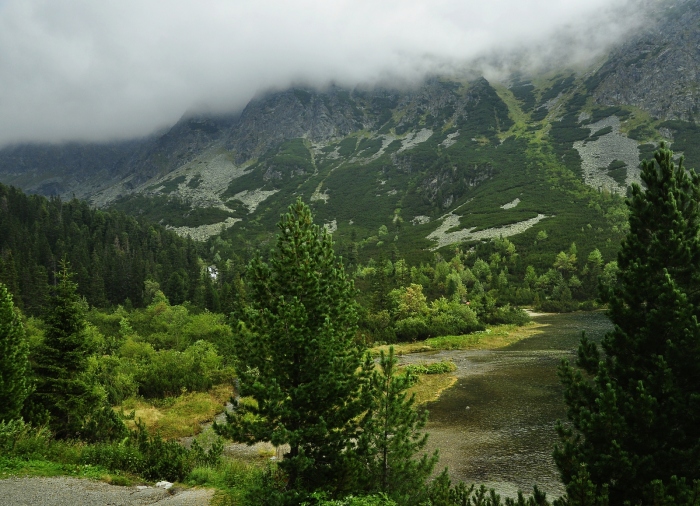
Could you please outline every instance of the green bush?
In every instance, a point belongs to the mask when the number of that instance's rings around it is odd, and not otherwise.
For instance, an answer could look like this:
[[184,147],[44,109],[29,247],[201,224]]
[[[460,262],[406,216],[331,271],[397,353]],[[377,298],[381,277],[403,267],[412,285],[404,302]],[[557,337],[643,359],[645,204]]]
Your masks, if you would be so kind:
[[398,341],[412,341],[425,339],[431,336],[428,325],[423,317],[409,317],[402,320],[397,321],[395,325],[395,331]]
[[341,499],[335,500],[326,500],[315,494],[312,497],[312,501],[302,503],[302,506],[309,506],[313,505],[320,506],[396,506],[397,503],[390,499],[385,494],[381,493],[376,495],[362,496],[353,496],[351,495]]
[[197,465],[206,466],[214,466],[219,464],[224,445],[218,440],[207,451],[194,440],[191,450],[186,448],[175,441],[165,441],[159,434],[151,435],[142,423],[137,423],[137,429],[121,442],[115,443],[105,443],[86,446],[82,452],[81,461],[85,464],[99,465],[113,471],[124,471],[134,473],[150,480],[156,480],[165,479],[171,481],[182,481]]
[[211,343],[198,341],[183,352],[172,350],[162,350],[151,355],[150,360],[141,363],[136,374],[139,394],[145,397],[165,397],[179,395],[184,388],[190,391],[206,391],[214,385],[216,379],[220,377],[217,373],[222,369],[222,360]]
[[497,324],[508,324],[523,325],[527,323],[531,320],[528,314],[523,310],[506,304],[506,305],[494,308],[484,319],[488,323],[496,325]]
[[431,313],[430,322],[430,330],[431,336],[452,335],[467,334],[479,330],[483,330],[484,326],[479,322],[476,313],[467,305],[454,301],[450,301],[441,297],[431,303],[430,309]]
[[456,365],[452,362],[441,361],[427,364],[412,364],[404,366],[404,370],[408,375],[427,374],[444,374],[456,370]]
[[0,422],[0,455],[8,457],[19,457],[29,459],[45,455],[51,439],[51,432],[45,427],[34,427],[20,419],[16,419],[8,422]]
[[119,404],[125,399],[135,395],[138,390],[138,384],[134,377],[134,367],[125,360],[113,355],[105,355],[101,356],[93,356],[88,359],[88,373],[94,382],[101,385],[104,389],[109,403],[113,405]]

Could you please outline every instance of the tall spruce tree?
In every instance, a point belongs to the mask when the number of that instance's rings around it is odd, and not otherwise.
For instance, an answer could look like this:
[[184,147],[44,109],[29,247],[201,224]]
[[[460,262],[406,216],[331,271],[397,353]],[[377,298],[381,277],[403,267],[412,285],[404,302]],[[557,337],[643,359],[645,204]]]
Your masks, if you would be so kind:
[[19,418],[26,398],[30,392],[29,367],[28,356],[29,350],[24,329],[18,313],[13,304],[13,298],[4,284],[0,282],[0,422],[13,420]]
[[690,481],[700,478],[700,286],[700,179],[694,171],[685,171],[682,158],[675,166],[672,152],[662,144],[652,160],[643,162],[641,176],[646,188],[634,184],[628,201],[630,229],[618,255],[619,273],[615,284],[602,292],[601,299],[609,305],[608,314],[615,328],[602,341],[602,355],[596,345],[583,337],[578,351],[577,370],[565,362],[560,369],[572,428],[558,427],[563,444],[555,450],[555,459],[566,485],[578,483],[584,473],[599,492],[608,489],[610,504],[650,504],[659,485],[681,494],[683,478],[690,487]]
[[437,450],[431,457],[426,454],[416,459],[418,453],[425,447],[428,435],[420,433],[427,422],[428,411],[417,412],[414,407],[415,395],[407,396],[407,389],[414,383],[409,374],[398,374],[396,366],[397,362],[392,345],[387,356],[382,350],[377,368],[373,371],[366,390],[367,398],[365,404],[368,408],[360,423],[361,431],[353,453],[357,460],[358,488],[364,493],[385,493],[399,504],[424,504],[425,482],[430,475],[438,459]]
[[48,420],[50,428],[58,438],[79,437],[83,431],[86,423],[103,401],[84,377],[87,366],[87,359],[91,351],[85,335],[85,304],[77,292],[77,285],[73,282],[68,262],[64,258],[60,265],[60,269],[55,275],[55,285],[51,287],[51,292],[43,317],[45,325],[44,339],[33,357],[36,389],[30,398],[29,414],[32,422],[42,422]]
[[334,494],[348,486],[348,458],[346,449],[357,435],[357,419],[364,410],[360,401],[360,390],[363,383],[362,350],[355,342],[357,318],[353,283],[346,277],[342,264],[335,258],[330,235],[313,224],[310,209],[299,199],[280,220],[276,247],[268,264],[258,258],[251,262],[247,275],[250,287],[248,294],[250,304],[244,311],[236,333],[236,361],[240,382],[240,396],[251,396],[256,403],[240,403],[235,412],[227,416],[228,424],[215,427],[219,433],[240,442],[270,441],[276,446],[287,444],[291,447],[278,466],[287,474],[282,501],[297,504],[311,491],[322,489]]

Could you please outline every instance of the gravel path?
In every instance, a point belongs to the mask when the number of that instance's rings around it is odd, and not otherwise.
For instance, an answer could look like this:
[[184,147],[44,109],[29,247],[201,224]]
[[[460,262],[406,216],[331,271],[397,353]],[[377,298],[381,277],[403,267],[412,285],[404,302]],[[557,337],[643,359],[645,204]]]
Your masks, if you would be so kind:
[[213,489],[198,489],[166,490],[153,487],[129,487],[115,486],[102,482],[66,477],[25,477],[0,480],[0,506],[131,506],[142,505],[175,506],[208,506],[214,494]]

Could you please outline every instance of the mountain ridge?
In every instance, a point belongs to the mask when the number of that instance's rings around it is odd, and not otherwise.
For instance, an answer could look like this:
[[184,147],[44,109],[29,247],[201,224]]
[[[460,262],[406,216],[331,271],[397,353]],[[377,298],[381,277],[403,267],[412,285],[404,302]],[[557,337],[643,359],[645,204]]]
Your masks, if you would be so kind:
[[[201,241],[218,235],[236,244],[263,244],[271,239],[278,216],[297,195],[310,202],[319,222],[332,230],[339,245],[352,255],[371,256],[416,250],[416,258],[424,258],[433,250],[510,234],[527,255],[542,256],[576,241],[601,247],[610,259],[624,230],[624,206],[621,199],[630,183],[639,182],[638,161],[649,157],[657,141],[664,138],[687,157],[686,167],[700,166],[700,133],[695,118],[700,99],[697,90],[700,53],[688,50],[700,41],[690,27],[700,19],[700,8],[691,2],[677,1],[650,27],[610,52],[605,62],[581,73],[566,68],[533,78],[513,78],[506,83],[435,75],[410,89],[347,89],[332,85],[323,90],[298,87],[266,94],[252,100],[239,115],[187,115],[165,133],[145,139],[100,145],[17,146],[0,149],[0,181],[34,192],[84,198],[99,207],[110,206],[163,224]],[[680,73],[669,70],[675,64],[692,70]],[[543,231],[550,239],[537,240]]]

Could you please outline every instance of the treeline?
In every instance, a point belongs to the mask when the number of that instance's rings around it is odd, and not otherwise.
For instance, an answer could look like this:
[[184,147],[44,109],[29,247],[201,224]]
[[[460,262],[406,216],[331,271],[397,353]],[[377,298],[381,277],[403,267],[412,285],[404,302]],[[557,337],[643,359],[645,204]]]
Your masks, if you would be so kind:
[[0,185],[0,279],[14,296],[15,303],[28,315],[38,315],[44,303],[61,259],[66,258],[70,263],[79,292],[93,306],[100,307],[121,304],[143,307],[146,302],[144,298],[144,283],[148,279],[158,282],[172,303],[180,303],[186,300],[197,301],[203,306],[214,306],[212,289],[203,273],[203,265],[195,243],[191,240],[182,238],[158,225],[144,223],[122,213],[92,209],[86,202],[75,199],[65,203],[59,199],[25,194],[16,188]]
[[529,318],[520,307],[527,306],[547,312],[567,312],[580,309],[589,310],[598,307],[596,300],[599,285],[608,286],[613,283],[617,272],[616,261],[605,263],[602,255],[598,249],[591,250],[581,261],[575,242],[566,250],[552,255],[552,266],[540,272],[531,265],[523,266],[515,244],[506,238],[499,238],[466,251],[457,247],[450,259],[436,252],[433,262],[410,266],[404,259],[389,259],[381,258],[356,267],[354,273],[361,310],[360,326],[371,341],[392,342],[418,340],[445,335],[457,335],[482,330],[489,324],[524,324]]

